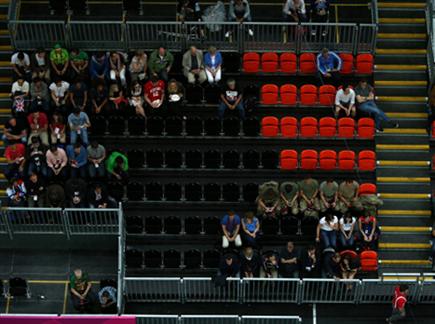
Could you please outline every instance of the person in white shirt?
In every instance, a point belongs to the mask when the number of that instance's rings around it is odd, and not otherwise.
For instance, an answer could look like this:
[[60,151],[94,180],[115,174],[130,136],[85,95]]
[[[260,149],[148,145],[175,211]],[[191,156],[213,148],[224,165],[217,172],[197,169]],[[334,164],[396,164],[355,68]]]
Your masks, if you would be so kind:
[[339,115],[340,111],[344,111],[345,115],[345,116],[349,117],[350,116],[355,117],[356,113],[355,98],[355,93],[353,89],[347,84],[345,84],[337,91],[335,101],[335,115],[336,119]]
[[355,217],[352,217],[351,213],[350,212],[346,212],[346,214],[341,218],[339,222],[340,230],[339,236],[341,245],[344,248],[352,248],[354,244],[354,238],[353,234],[356,221]]
[[330,213],[328,213],[323,217],[321,218],[317,227],[316,238],[316,242],[322,242],[325,249],[330,248],[336,249],[336,244],[338,225],[338,217]]
[[50,84],[49,88],[51,92],[51,95],[52,101],[55,107],[59,107],[65,105],[65,103],[70,85],[69,83],[60,79],[56,79],[53,83]]
[[305,7],[305,3],[304,0],[287,0],[284,5],[283,10],[283,15],[284,21],[289,22],[303,22],[307,21],[306,11]]
[[14,98],[17,96],[22,96],[25,100],[29,94],[29,84],[28,82],[23,79],[25,78],[20,77],[12,84],[11,93],[11,97]]
[[21,51],[18,52],[12,55],[11,59],[11,63],[13,70],[13,74],[14,80],[16,80],[20,77],[27,79],[25,80],[30,80],[31,76],[30,61],[28,54],[25,53]]

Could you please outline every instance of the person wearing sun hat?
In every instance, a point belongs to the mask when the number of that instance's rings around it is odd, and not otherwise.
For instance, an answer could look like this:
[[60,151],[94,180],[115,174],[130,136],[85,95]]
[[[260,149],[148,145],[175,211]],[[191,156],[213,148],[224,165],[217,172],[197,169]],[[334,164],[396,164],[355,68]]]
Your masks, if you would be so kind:
[[62,80],[66,80],[68,77],[69,58],[69,54],[67,50],[66,49],[61,47],[62,46],[58,43],[54,45],[54,46],[50,53],[50,57],[49,55],[51,66],[52,72],[52,76],[57,76],[61,78]]

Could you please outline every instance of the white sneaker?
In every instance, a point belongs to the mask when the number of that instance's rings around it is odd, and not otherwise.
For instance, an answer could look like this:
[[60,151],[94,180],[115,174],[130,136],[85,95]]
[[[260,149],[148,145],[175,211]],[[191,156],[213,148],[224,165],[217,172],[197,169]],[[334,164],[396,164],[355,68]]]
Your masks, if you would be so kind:
[[252,29],[248,29],[248,32],[249,36],[253,37],[254,35],[254,33]]
[[230,36],[230,32],[229,31],[225,33],[225,38],[229,38]]
[[316,34],[316,30],[312,30],[311,32],[311,36],[315,37],[317,33]]
[[327,31],[323,31],[322,34],[323,38],[324,37],[327,35]]

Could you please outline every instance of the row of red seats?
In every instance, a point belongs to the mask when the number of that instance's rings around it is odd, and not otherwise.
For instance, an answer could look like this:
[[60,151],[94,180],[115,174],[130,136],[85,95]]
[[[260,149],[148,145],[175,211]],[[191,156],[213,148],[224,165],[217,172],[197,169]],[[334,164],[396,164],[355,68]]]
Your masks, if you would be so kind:
[[[294,53],[283,53],[279,55],[273,52],[268,52],[261,54],[254,52],[248,52],[243,55],[243,71],[247,73],[256,73],[260,72],[269,73],[274,73],[278,72],[290,74],[295,74],[299,71],[302,74],[313,74],[317,73],[317,59],[315,53],[304,53],[299,56],[299,70],[298,67],[298,56]],[[342,67],[340,71],[341,74],[346,75],[354,73],[359,74],[372,74],[374,61],[373,55],[369,54],[359,54],[355,57],[349,53],[340,53],[339,55],[342,60]]]
[[343,150],[337,153],[336,151],[330,150],[324,150],[319,153],[316,151],[311,149],[303,150],[298,158],[298,151],[289,149],[281,151],[280,156],[280,166],[281,170],[295,170],[299,168],[303,170],[313,170],[317,169],[324,170],[333,170],[337,169],[345,171],[353,170],[357,168],[361,171],[374,171],[376,164],[376,155],[374,151],[368,150],[364,150],[358,153],[358,164],[356,164],[356,155],[354,151],[348,150]]
[[347,256],[348,256],[352,258],[352,259],[356,259],[359,257],[361,267],[360,270],[364,272],[376,272],[378,269],[378,255],[376,251],[368,250],[362,251],[358,257],[358,255],[355,251],[349,250],[345,250],[339,253],[342,257]]
[[294,117],[287,116],[279,119],[273,116],[265,116],[261,122],[261,135],[265,137],[274,137],[281,136],[287,138],[295,138],[298,136],[309,138],[313,138],[318,136],[323,137],[353,138],[356,136],[363,139],[373,139],[375,132],[375,124],[373,119],[369,118],[360,118],[356,124],[354,119],[348,117],[344,117],[337,120],[331,117],[322,117],[319,121],[313,117],[303,117],[298,126],[298,120]]
[[305,106],[312,106],[316,105],[327,106],[332,106],[335,101],[335,97],[337,89],[332,85],[323,85],[318,88],[317,86],[310,84],[302,85],[298,91],[297,87],[292,84],[285,84],[279,87],[274,84],[264,84],[261,88],[260,92],[261,98],[261,103],[264,105],[276,105],[278,104],[294,106],[298,103]]

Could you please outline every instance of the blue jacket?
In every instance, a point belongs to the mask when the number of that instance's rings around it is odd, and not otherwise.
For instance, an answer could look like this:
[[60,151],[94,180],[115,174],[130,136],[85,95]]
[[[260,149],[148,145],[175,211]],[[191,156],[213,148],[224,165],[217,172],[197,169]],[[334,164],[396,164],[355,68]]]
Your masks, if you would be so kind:
[[211,60],[211,56],[210,53],[207,52],[204,56],[204,64],[206,67],[215,68],[222,64],[222,58],[221,53],[217,51],[215,55],[215,64],[213,65]]
[[77,166],[80,167],[81,167],[87,164],[87,151],[84,146],[81,146],[79,155],[76,156],[74,150],[74,146],[72,145],[68,145],[67,148],[67,155],[69,159],[70,160],[74,160],[77,162]]
[[327,58],[323,57],[322,53],[318,54],[317,57],[317,65],[318,69],[322,74],[326,74],[329,71],[333,69],[341,70],[342,62],[341,58],[335,53],[329,50],[329,54]]
[[107,55],[106,55],[102,63],[98,61],[97,61],[95,56],[92,56],[91,60],[90,61],[90,66],[89,66],[91,78],[96,78],[98,74],[99,75],[103,75],[101,74],[107,75],[109,70],[109,64]]

